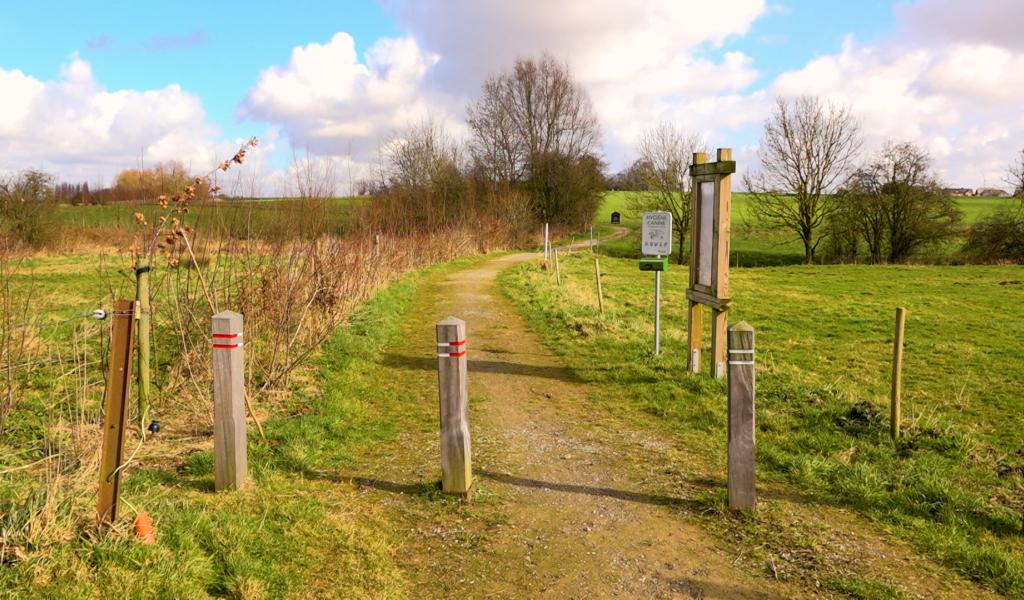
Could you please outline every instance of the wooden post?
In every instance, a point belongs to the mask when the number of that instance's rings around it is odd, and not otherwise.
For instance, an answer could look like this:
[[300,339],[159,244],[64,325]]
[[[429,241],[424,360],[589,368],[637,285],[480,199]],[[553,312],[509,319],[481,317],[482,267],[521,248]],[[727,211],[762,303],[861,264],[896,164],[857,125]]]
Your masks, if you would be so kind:
[[702,333],[703,304],[690,300],[689,302],[688,325],[687,331],[688,339],[688,358],[691,372],[700,373],[700,352]]
[[214,402],[214,476],[215,490],[238,489],[244,485],[247,474],[247,461],[243,340],[243,316],[231,311],[223,311],[212,316],[212,347]]
[[553,248],[553,253],[555,266],[556,282],[559,286],[561,283],[560,272],[560,268],[557,248]]
[[604,315],[603,302],[603,296],[599,263],[599,259],[595,256],[594,260],[595,268],[595,273],[596,287],[599,306],[599,311],[602,317]]
[[116,518],[120,483],[123,446],[128,413],[127,404],[131,379],[131,364],[135,315],[135,302],[122,300],[114,303],[111,325],[110,357],[104,399],[103,441],[99,477],[99,490],[97,508],[98,523],[112,523]]
[[731,509],[754,509],[756,504],[755,481],[755,407],[754,330],[748,323],[742,321],[729,328],[728,339],[728,502]]
[[712,356],[712,373],[714,378],[719,379],[725,377],[726,355],[727,312],[723,310],[712,309],[711,358]]
[[901,434],[901,394],[903,350],[904,341],[905,317],[906,312],[904,307],[898,307],[896,312],[895,331],[893,345],[892,380],[891,395],[891,436],[894,440],[899,438]]
[[149,275],[151,267],[147,264],[136,268],[137,287],[136,292],[136,300],[138,323],[137,333],[138,337],[138,395],[140,430],[144,437],[149,418],[150,389],[150,357],[151,345],[150,341],[151,325],[150,293],[149,288]]
[[449,317],[436,324],[440,418],[440,434],[442,481],[442,492],[466,496],[470,495],[473,483],[471,459],[471,444],[468,420],[467,349],[465,321],[454,317]]
[[549,261],[550,255],[549,230],[549,224],[545,222],[544,227],[544,255],[545,267],[547,267]]

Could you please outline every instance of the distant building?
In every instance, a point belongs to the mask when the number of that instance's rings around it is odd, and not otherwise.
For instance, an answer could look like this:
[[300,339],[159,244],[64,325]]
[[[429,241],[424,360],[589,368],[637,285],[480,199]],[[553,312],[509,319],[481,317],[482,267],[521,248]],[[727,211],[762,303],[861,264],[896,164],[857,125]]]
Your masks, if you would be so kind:
[[975,195],[981,197],[1008,197],[1011,195],[1004,190],[997,188],[981,188],[976,191]]
[[944,191],[947,195],[954,196],[969,197],[974,195],[974,191],[969,188],[945,188]]

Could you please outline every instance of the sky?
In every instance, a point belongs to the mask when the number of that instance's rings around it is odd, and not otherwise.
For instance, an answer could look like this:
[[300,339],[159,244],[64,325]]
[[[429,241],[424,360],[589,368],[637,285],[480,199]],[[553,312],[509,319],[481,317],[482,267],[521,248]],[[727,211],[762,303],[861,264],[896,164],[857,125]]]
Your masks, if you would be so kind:
[[292,192],[294,160],[308,156],[336,174],[338,193],[347,193],[351,180],[368,176],[377,162],[381,143],[427,117],[444,124],[454,136],[466,136],[465,111],[487,76],[510,68],[516,58],[548,52],[565,61],[590,97],[603,128],[602,156],[614,172],[635,160],[635,143],[643,131],[667,120],[704,137],[709,147],[732,147],[741,171],[757,168],[757,148],[763,122],[777,98],[811,94],[850,108],[863,126],[865,159],[888,140],[916,142],[930,153],[939,176],[951,187],[1000,186],[1008,164],[1024,146],[1024,39],[1017,30],[1024,21],[1024,0],[632,0],[425,0],[248,2],[244,4],[105,2],[0,2],[0,173],[42,167],[64,180],[108,184],[121,169],[176,159],[198,173],[207,171],[252,135],[262,142],[245,169],[247,192],[274,196]]

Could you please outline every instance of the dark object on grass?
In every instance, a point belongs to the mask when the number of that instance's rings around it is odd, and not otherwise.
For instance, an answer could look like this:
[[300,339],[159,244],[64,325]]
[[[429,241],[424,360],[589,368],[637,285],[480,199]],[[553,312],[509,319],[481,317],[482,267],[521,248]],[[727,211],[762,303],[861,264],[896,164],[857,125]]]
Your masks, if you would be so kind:
[[160,431],[160,425],[159,420],[152,420],[147,428],[148,431],[154,434]]

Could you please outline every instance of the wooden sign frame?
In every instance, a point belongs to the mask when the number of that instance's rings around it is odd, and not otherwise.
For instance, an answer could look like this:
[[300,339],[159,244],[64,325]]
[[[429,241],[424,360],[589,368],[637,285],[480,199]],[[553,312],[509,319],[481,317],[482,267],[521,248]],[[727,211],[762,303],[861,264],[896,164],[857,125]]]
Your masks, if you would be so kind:
[[[701,327],[703,306],[711,307],[712,313],[711,351],[712,356],[711,371],[715,378],[724,377],[726,358],[727,312],[730,303],[728,277],[730,242],[731,175],[737,170],[730,148],[718,148],[716,162],[708,163],[706,152],[694,153],[690,173],[692,180],[691,198],[690,271],[689,285],[686,294],[689,305],[687,330],[690,362],[692,372],[700,372]],[[702,277],[701,263],[706,261],[710,273],[709,277]],[[702,248],[701,240],[710,235],[710,246]],[[707,220],[702,212],[711,209],[711,218]],[[704,199],[709,191],[713,194],[708,204]],[[710,232],[703,231],[710,226]],[[703,256],[710,251],[710,257]]]

